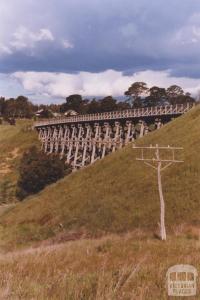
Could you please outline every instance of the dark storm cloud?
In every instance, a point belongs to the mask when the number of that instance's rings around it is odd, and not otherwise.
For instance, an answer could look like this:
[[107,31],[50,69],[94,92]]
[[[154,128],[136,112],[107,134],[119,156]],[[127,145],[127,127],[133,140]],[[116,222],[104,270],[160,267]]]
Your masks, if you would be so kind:
[[[98,72],[111,69],[130,72],[148,69],[158,70],[171,69],[174,75],[200,77],[200,71],[198,67],[194,68],[195,64],[200,64],[199,54],[200,46],[200,2],[196,0],[191,1],[187,0],[149,0],[62,0],[58,1],[52,0],[34,1],[16,0],[14,5],[12,0],[3,1],[0,8],[5,11],[10,4],[10,17],[3,16],[3,37],[0,41],[0,73],[14,72],[20,70],[24,71],[75,72],[81,71]],[[45,29],[46,33],[42,35],[40,29]]]

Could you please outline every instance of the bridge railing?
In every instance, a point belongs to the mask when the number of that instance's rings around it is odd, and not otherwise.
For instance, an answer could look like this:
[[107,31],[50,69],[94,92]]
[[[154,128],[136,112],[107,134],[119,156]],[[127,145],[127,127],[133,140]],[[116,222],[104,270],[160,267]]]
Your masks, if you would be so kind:
[[142,108],[134,109],[130,109],[119,111],[114,111],[102,113],[81,115],[66,117],[61,117],[48,120],[39,121],[34,124],[35,127],[39,127],[51,125],[72,123],[98,121],[121,119],[132,118],[144,117],[153,116],[172,115],[176,115],[183,114],[190,110],[194,105],[195,107],[195,103],[186,103],[188,104],[183,104],[171,105],[151,107]]

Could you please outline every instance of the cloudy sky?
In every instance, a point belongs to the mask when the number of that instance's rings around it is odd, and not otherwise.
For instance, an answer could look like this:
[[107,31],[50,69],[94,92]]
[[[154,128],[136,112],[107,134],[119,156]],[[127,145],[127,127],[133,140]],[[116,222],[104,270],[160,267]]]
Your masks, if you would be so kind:
[[0,0],[0,95],[8,97],[24,94],[35,102],[42,103],[58,102],[70,94],[79,93],[85,96],[104,96],[108,95],[121,96],[131,83],[135,81],[144,81],[150,85],[157,85],[166,87],[172,84],[178,84],[194,94],[200,90],[200,0],[67,0]]

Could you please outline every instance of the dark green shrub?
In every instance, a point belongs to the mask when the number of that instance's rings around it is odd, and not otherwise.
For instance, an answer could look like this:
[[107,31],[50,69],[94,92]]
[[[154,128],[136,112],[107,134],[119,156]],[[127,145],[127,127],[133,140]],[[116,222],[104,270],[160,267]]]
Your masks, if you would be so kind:
[[21,201],[28,195],[37,193],[43,189],[47,185],[55,182],[59,179],[70,173],[70,167],[61,160],[58,155],[52,154],[49,155],[40,151],[36,147],[32,147],[24,153],[20,163],[19,170],[20,175],[17,184],[17,188],[16,195]]

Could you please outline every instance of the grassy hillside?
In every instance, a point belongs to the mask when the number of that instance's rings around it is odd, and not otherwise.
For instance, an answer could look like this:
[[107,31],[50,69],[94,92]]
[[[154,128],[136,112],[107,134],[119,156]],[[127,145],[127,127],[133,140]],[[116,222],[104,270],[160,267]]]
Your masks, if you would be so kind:
[[0,125],[0,203],[9,203],[15,201],[15,194],[16,182],[18,174],[18,171],[17,171],[19,159],[23,151],[31,145],[37,142],[37,134],[33,131],[31,129],[32,122],[27,120],[18,120],[16,126],[6,125]]
[[[12,246],[16,243],[23,244],[56,236],[61,236],[60,240],[66,240],[83,235],[96,235],[106,232],[123,232],[136,229],[156,230],[159,219],[159,201],[157,189],[156,172],[136,160],[137,152],[129,146],[109,156],[95,164],[73,174],[48,187],[36,196],[29,197],[25,202],[17,204],[14,208],[5,213],[1,219],[2,238],[0,243]],[[200,106],[185,115],[166,125],[160,130],[141,139],[139,143],[147,145],[152,144],[180,146],[184,147],[183,155],[178,156],[184,159],[184,163],[172,166],[163,173],[163,187],[167,211],[166,216],[167,232],[179,223],[199,224],[200,205],[199,190],[200,166]]]

